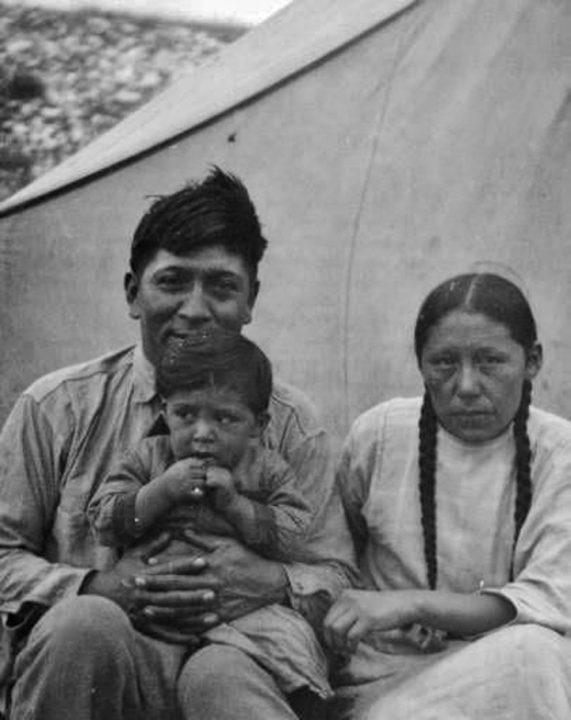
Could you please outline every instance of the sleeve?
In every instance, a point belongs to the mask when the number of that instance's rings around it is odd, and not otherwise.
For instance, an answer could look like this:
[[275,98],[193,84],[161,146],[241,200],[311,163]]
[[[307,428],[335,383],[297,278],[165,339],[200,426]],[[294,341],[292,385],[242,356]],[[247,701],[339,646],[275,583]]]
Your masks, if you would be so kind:
[[[243,528],[242,533],[248,546],[259,551],[272,559],[286,561],[296,559],[311,559],[305,550],[305,539],[311,523],[311,510],[300,489],[297,476],[286,462],[276,453],[268,452],[261,454],[256,464],[256,471],[260,477],[260,485],[264,496],[262,500],[256,499],[255,494],[250,499],[255,509],[255,522],[249,527]],[[248,496],[248,492],[243,493]]]
[[104,480],[90,503],[87,511],[90,523],[99,541],[104,545],[118,548],[122,548],[133,543],[139,536],[135,520],[135,505],[137,493],[141,487],[150,481],[150,463],[146,461],[142,446],[126,453],[119,462],[114,470]]
[[536,623],[563,633],[571,632],[571,511],[571,441],[559,444],[546,458],[539,458],[532,471],[533,491],[531,507],[520,534],[515,551],[514,560],[515,577],[513,581],[498,589],[485,589],[483,592],[502,595],[512,603],[516,611],[515,623]]
[[376,414],[367,413],[356,420],[343,446],[336,474],[336,483],[340,493],[347,520],[353,539],[358,557],[363,554],[367,541],[368,531],[366,522],[361,509],[369,496],[372,479],[379,454],[378,439],[379,428],[383,427],[383,418],[378,418]]
[[50,562],[43,557],[45,540],[57,514],[60,478],[73,437],[73,414],[64,399],[57,408],[51,408],[49,414],[31,395],[23,395],[18,401],[8,418],[0,435],[0,585],[2,589],[0,597],[0,611],[16,615],[24,608],[36,605],[50,606],[67,594],[76,594],[89,570],[84,568]]
[[292,607],[305,615],[310,622],[319,622],[323,612],[342,590],[356,582],[357,574],[353,546],[339,494],[334,482],[334,459],[328,435],[318,422],[315,412],[309,403],[302,407],[298,404],[281,435],[279,446],[279,451],[296,475],[298,487],[309,507],[312,519],[304,541],[306,553],[313,558],[312,562],[292,562],[283,564],[289,583],[289,597]]

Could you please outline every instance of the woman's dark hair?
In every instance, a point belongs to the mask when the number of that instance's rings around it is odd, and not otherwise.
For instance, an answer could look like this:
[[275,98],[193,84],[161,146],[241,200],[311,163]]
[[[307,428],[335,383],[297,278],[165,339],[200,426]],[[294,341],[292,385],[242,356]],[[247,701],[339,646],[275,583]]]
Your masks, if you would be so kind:
[[141,219],[135,231],[131,245],[130,266],[133,273],[140,273],[158,250],[163,249],[176,254],[184,254],[206,246],[221,245],[229,252],[243,258],[253,281],[257,279],[257,268],[267,246],[255,208],[246,188],[239,178],[214,166],[202,181],[190,183],[172,194],[158,197]]
[[270,361],[258,346],[246,338],[234,332],[230,333],[216,332],[204,333],[201,337],[182,338],[179,342],[169,345],[159,363],[157,369],[157,390],[165,400],[176,391],[210,388],[229,390],[237,394],[254,414],[265,412],[269,405],[272,388],[272,370]]
[[[523,348],[527,356],[537,342],[536,324],[529,303],[519,288],[506,278],[490,273],[471,273],[454,277],[437,286],[425,299],[418,314],[414,336],[416,358],[420,367],[424,347],[431,331],[445,316],[454,311],[481,314],[507,328],[513,340]],[[429,588],[434,589],[437,583],[437,547],[435,494],[438,422],[429,393],[425,388],[419,423],[419,487],[425,558]],[[524,380],[521,401],[513,422],[513,427],[516,450],[515,462],[516,472],[516,498],[514,515],[515,529],[513,544],[514,548],[531,503],[531,450],[527,427],[532,388],[530,380]]]

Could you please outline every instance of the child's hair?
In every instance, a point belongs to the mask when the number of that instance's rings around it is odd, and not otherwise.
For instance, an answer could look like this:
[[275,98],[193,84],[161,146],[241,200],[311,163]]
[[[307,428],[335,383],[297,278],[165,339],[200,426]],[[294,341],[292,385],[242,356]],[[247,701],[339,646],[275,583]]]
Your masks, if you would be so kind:
[[[442,283],[429,294],[421,306],[415,328],[415,354],[420,367],[423,349],[434,326],[449,313],[455,311],[481,314],[503,325],[508,329],[513,340],[523,348],[527,356],[537,341],[536,324],[529,303],[518,287],[503,277],[490,273],[472,273],[456,276]],[[437,444],[437,419],[428,391],[425,389],[419,424],[419,486],[425,557],[429,587],[435,589],[437,582],[437,544],[435,495]],[[532,390],[531,381],[524,380],[521,401],[513,423],[516,452],[515,459],[517,488],[514,516],[515,528],[513,543],[514,549],[531,503],[531,450],[527,427]],[[513,575],[513,556],[511,571]]]
[[200,337],[187,338],[169,346],[161,360],[157,369],[157,389],[165,400],[176,391],[210,388],[230,390],[238,395],[255,415],[264,412],[268,409],[272,388],[272,370],[270,361],[258,346],[246,338],[234,332],[227,333],[220,331],[205,333]]
[[229,252],[242,258],[254,282],[257,278],[257,268],[267,246],[254,205],[245,186],[237,177],[214,166],[202,181],[189,183],[172,194],[158,197],[141,219],[134,233],[131,247],[130,266],[133,273],[140,273],[158,250],[163,249],[176,254],[183,254],[206,246],[221,245]]

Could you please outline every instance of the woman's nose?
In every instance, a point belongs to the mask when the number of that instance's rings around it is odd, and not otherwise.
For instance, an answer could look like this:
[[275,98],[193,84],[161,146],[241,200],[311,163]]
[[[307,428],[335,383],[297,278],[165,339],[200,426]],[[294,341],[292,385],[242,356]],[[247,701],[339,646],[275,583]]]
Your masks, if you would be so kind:
[[473,365],[469,364],[463,364],[459,370],[457,390],[459,396],[471,396],[479,394],[480,390],[478,370]]

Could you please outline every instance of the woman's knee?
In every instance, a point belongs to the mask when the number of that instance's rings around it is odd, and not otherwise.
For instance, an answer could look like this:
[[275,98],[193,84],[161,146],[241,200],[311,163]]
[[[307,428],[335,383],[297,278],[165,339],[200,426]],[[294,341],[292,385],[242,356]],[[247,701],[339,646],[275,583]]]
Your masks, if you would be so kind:
[[523,673],[528,670],[533,674],[541,666],[552,664],[549,660],[554,659],[562,653],[569,655],[570,641],[559,633],[549,628],[539,625],[531,624],[518,624],[509,626],[498,631],[503,643],[507,643],[512,651],[514,658]]

